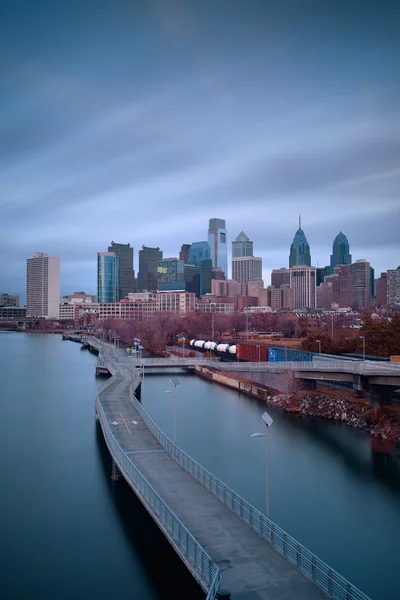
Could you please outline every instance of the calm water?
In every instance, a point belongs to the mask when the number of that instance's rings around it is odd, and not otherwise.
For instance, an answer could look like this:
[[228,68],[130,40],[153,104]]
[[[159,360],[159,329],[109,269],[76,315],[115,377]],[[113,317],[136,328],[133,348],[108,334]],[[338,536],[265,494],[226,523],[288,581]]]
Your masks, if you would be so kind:
[[0,506],[0,598],[6,600],[113,599],[130,599],[157,600],[180,597],[180,590],[185,589],[189,598],[205,598],[166,540],[128,486],[123,482],[113,483],[110,477],[110,461],[108,452],[94,419],[94,403],[97,384],[94,374],[95,357],[76,344],[62,340],[59,335],[22,334],[1,332],[0,337],[1,398],[0,403],[0,463],[1,483]]
[[[368,436],[354,429],[320,419],[301,418],[268,408],[274,422],[270,430],[270,516],[279,525],[375,600],[398,600],[400,596],[400,461],[387,459],[371,452]],[[178,374],[182,383],[177,389],[177,440],[183,449],[258,508],[265,513],[265,438],[250,438],[250,434],[263,430],[260,418],[264,410],[263,404],[223,387],[190,375]],[[173,394],[165,394],[171,387],[168,375],[146,376],[142,403],[153,418],[169,436],[173,438]]]
[[[95,357],[75,344],[51,335],[0,333],[1,405],[0,428],[2,491],[0,498],[0,599],[132,598],[155,599],[179,597],[201,598],[202,594],[133,493],[122,481],[114,485],[110,478],[110,460],[94,417],[94,402],[97,383],[94,376]],[[276,522],[376,600],[399,600],[400,471],[398,460],[388,461],[371,453],[368,439],[358,431],[317,419],[302,419],[270,410],[275,422],[270,431],[270,494],[271,516]],[[178,374],[183,384],[177,389],[178,443],[190,454],[260,509],[265,507],[265,439],[250,439],[249,434],[262,430],[260,419],[264,407],[247,397],[191,376]],[[170,388],[168,375],[146,376],[142,403],[172,438],[173,416],[173,395],[163,393]]]

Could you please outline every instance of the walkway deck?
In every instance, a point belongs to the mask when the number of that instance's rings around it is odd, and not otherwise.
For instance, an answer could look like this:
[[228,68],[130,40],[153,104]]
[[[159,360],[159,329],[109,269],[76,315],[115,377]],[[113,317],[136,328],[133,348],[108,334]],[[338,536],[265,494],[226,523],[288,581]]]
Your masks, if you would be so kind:
[[115,382],[102,392],[100,401],[111,429],[119,444],[129,458],[219,567],[222,575],[221,588],[230,590],[233,600],[320,600],[328,598],[312,581],[308,579],[221,502],[172,459],[152,434],[139,413],[134,407],[129,395],[129,386],[132,381],[132,372],[126,359],[107,344],[96,341],[104,350],[105,357],[118,370],[115,375]]

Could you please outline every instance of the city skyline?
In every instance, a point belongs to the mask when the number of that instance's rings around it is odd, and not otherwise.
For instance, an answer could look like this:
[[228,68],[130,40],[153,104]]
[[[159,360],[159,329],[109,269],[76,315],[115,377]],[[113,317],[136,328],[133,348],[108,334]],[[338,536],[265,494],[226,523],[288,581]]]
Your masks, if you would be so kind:
[[140,246],[160,247],[166,256],[178,256],[181,244],[207,239],[207,221],[215,215],[227,221],[228,265],[232,242],[241,230],[247,231],[263,261],[263,278],[267,285],[272,269],[287,266],[288,251],[296,229],[298,212],[310,247],[313,266],[329,266],[332,242],[341,229],[346,232],[354,261],[365,258],[375,270],[375,277],[399,264],[400,112],[397,66],[399,51],[397,2],[385,2],[385,10],[359,2],[322,6],[320,2],[274,3],[262,1],[249,8],[243,3],[171,3],[167,11],[160,2],[111,5],[103,2],[99,11],[81,3],[26,3],[23,9],[14,3],[3,3],[0,9],[0,52],[4,82],[0,96],[0,173],[2,179],[0,241],[0,282],[5,293],[25,295],[25,260],[39,250],[61,258],[62,294],[78,289],[96,292],[96,257],[112,239],[129,242],[135,250],[135,272]]

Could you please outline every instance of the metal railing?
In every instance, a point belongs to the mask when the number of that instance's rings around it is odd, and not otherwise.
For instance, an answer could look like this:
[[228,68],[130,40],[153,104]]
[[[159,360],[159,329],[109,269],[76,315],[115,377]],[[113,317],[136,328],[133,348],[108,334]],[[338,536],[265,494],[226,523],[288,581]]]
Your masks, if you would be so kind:
[[[101,393],[116,379],[114,375],[99,387],[96,399],[96,407],[105,440],[114,461],[117,465],[121,473],[134,490],[141,501],[170,541],[195,578],[208,592],[206,600],[214,600],[221,578],[220,570],[217,565],[150,484],[123,450],[115,438],[109,425],[100,400]],[[109,371],[115,368],[106,361]],[[135,379],[140,379],[139,373]]]
[[149,429],[171,457],[185,470],[258,534],[263,539],[271,545],[292,564],[296,566],[304,575],[310,579],[331,598],[335,600],[370,600],[367,596],[338,573],[288,534],[235,492],[184,452],[170,440],[154,422],[137,399],[131,388],[130,395],[133,405],[142,417]]
[[363,375],[389,375],[400,376],[400,366],[389,364],[376,363],[372,364],[367,361],[352,362],[342,361],[321,361],[315,360],[313,361],[296,362],[292,361],[250,363],[252,362],[233,363],[209,363],[211,367],[233,371],[284,371],[288,370],[301,371],[311,371],[349,373]]

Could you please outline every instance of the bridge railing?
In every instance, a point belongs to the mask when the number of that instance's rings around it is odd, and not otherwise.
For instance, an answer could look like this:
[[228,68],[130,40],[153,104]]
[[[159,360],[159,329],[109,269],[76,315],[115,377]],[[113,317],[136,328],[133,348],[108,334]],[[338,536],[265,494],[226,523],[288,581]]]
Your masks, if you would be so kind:
[[250,527],[263,539],[271,545],[292,564],[296,566],[304,575],[310,579],[331,598],[335,600],[370,600],[367,596],[319,558],[298,542],[272,521],[254,507],[174,444],[154,422],[135,396],[131,387],[130,394],[133,405],[142,417],[149,429],[172,458],[201,484]]
[[[100,398],[101,394],[115,379],[115,374],[99,387],[96,402],[96,408],[106,442],[112,457],[124,477],[134,489],[139,498],[146,507],[191,571],[196,579],[208,588],[207,600],[214,600],[217,591],[220,583],[221,575],[217,565],[163,500],[122,449],[113,434],[102,406]],[[109,370],[114,368],[105,361]]]
[[372,364],[367,361],[354,362],[340,361],[323,361],[313,360],[315,361],[295,362],[291,361],[273,362],[263,362],[257,363],[243,362],[219,363],[210,362],[210,366],[216,368],[226,367],[226,370],[249,371],[265,371],[270,370],[274,371],[278,370],[309,371],[334,372],[350,373],[364,375],[381,375],[392,374],[400,377],[400,362],[398,365],[390,364]]

